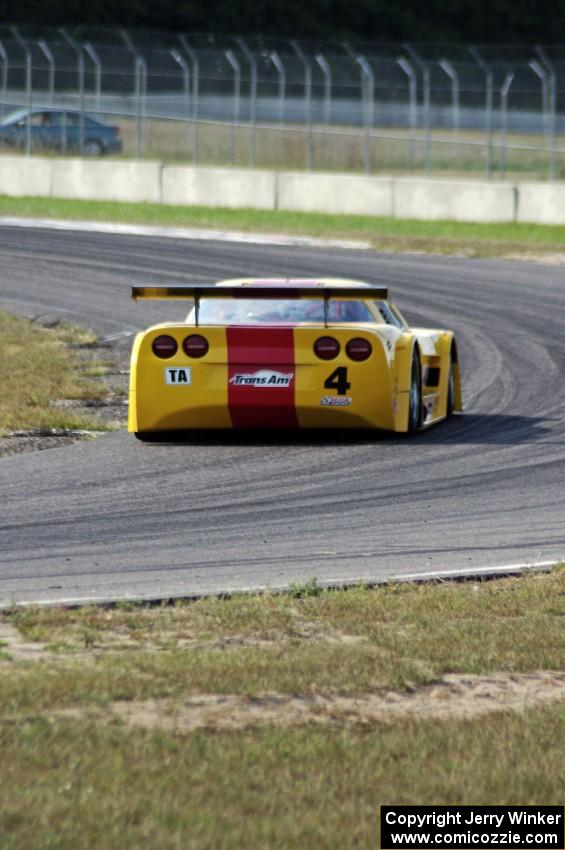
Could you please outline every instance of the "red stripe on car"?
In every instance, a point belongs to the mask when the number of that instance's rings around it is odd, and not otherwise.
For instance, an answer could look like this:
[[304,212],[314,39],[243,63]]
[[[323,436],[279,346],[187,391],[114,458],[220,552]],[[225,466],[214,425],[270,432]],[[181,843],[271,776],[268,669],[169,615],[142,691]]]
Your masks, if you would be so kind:
[[266,327],[227,327],[228,378],[228,407],[233,426],[237,428],[295,428],[299,426],[295,405],[295,393],[296,373],[294,349],[294,333],[292,328]]

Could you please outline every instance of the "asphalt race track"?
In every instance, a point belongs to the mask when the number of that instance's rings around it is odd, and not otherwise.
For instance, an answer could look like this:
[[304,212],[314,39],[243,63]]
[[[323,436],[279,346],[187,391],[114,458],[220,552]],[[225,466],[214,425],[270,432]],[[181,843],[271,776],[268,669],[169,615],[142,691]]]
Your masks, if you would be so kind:
[[388,284],[412,325],[454,327],[459,337],[466,414],[410,439],[387,435],[293,434],[220,434],[169,444],[141,444],[125,431],[58,449],[0,459],[0,602],[147,598],[289,584],[316,576],[319,581],[374,580],[420,573],[556,561],[565,558],[565,267],[418,255],[396,256],[363,251],[303,248],[0,227],[0,231],[0,307],[29,315],[50,312],[91,326],[104,335],[118,333],[184,315],[183,304],[132,303],[128,294],[131,283],[211,281],[231,276],[340,275]]

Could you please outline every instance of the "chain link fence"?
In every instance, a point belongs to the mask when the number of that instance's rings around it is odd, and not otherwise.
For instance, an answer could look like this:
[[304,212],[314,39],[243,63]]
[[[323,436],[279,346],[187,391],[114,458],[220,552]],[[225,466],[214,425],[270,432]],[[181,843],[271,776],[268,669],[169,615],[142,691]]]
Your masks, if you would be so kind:
[[[213,37],[127,30],[63,29],[0,26],[0,134],[16,108],[24,111],[28,129],[20,147],[30,155],[35,149],[31,115],[42,110],[58,110],[84,118],[89,115],[121,128],[124,155],[195,164],[376,173],[481,174],[496,178],[543,177],[553,180],[565,177],[565,47],[490,47],[417,44],[344,43],[289,41],[267,38]],[[85,153],[83,128],[78,152]]]

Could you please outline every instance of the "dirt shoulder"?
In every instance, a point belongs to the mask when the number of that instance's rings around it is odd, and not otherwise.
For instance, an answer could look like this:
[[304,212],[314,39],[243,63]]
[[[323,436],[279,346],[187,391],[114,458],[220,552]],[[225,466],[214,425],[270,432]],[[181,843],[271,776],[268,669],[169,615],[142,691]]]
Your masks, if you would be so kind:
[[469,720],[500,712],[520,712],[565,702],[565,672],[541,671],[532,674],[449,675],[435,683],[407,693],[396,690],[389,690],[358,694],[352,697],[332,695],[291,696],[279,693],[264,693],[245,698],[237,695],[195,694],[183,701],[162,700],[115,700],[106,710],[78,709],[62,709],[54,713],[53,717],[111,722],[118,719],[130,726],[150,730],[162,730],[177,734],[185,734],[199,730],[238,730],[269,726],[286,727],[306,724],[344,726],[392,724],[402,720],[432,720],[436,721]]

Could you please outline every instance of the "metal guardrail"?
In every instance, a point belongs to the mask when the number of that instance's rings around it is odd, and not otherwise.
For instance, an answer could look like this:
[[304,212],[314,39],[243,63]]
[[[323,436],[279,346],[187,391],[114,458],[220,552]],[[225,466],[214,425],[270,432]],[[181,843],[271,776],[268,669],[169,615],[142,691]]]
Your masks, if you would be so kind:
[[[128,153],[137,157],[162,154],[192,161],[216,161],[253,166],[273,164],[269,144],[278,145],[282,166],[346,168],[373,173],[384,167],[414,170],[480,170],[489,175],[527,166],[556,180],[565,166],[557,135],[565,131],[565,49],[547,46],[503,48],[443,45],[309,42],[263,38],[219,37],[123,30],[65,29],[0,26],[0,119],[12,108],[71,108],[123,120]],[[155,140],[166,136],[165,124],[176,141],[174,150],[159,150]],[[30,121],[24,150],[32,154]],[[330,147],[343,151],[334,161],[326,154]],[[80,151],[84,153],[84,121],[81,117]],[[393,141],[401,146],[394,156]],[[300,139],[300,158],[295,150]]]

